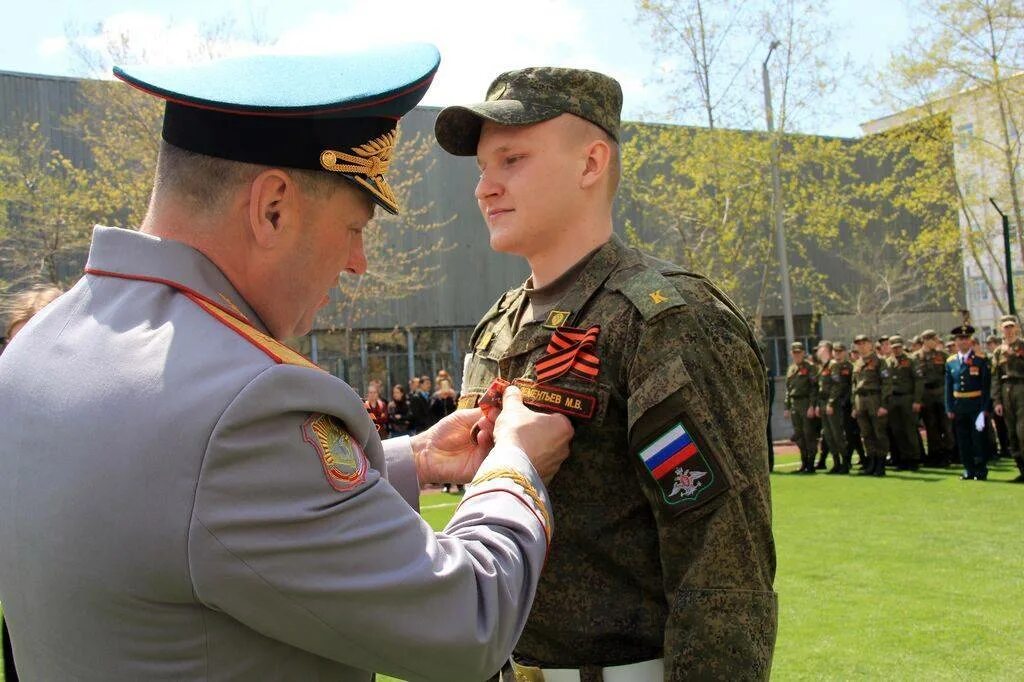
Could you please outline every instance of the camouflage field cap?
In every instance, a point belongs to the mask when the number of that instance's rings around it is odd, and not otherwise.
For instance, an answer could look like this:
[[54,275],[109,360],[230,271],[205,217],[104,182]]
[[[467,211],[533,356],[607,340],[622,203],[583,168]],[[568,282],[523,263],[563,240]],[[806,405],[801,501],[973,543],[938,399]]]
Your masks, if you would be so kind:
[[993,334],[991,334],[986,337],[986,343],[991,343],[998,344],[1001,339],[997,336]]
[[791,344],[791,351],[796,352],[801,352],[801,353],[805,352],[805,348],[801,342],[795,342]]
[[842,342],[835,342],[833,345],[833,350],[838,352],[839,351],[844,351],[847,349],[845,344]]
[[485,102],[462,106],[450,106],[441,111],[435,123],[435,136],[441,147],[451,154],[459,156],[475,156],[484,119],[502,125],[529,125],[552,119],[564,113],[576,115],[599,126],[618,142],[622,99],[621,86],[615,79],[594,71],[556,67],[532,67],[500,74],[489,86]]
[[818,349],[824,347],[830,350],[834,350],[834,346],[832,342],[827,340],[822,339],[818,343],[816,347]]
[[999,323],[1000,328],[1012,325],[1015,326],[1019,326],[1019,322],[1016,315],[1005,315],[1000,318]]
[[921,340],[927,340],[937,338],[939,334],[935,330],[931,329],[926,329],[920,334]]
[[867,342],[871,343],[872,339],[867,335],[863,334],[855,335],[854,343]]
[[891,346],[896,347],[896,346],[903,347],[904,343],[903,337],[898,335],[894,335],[888,338]]

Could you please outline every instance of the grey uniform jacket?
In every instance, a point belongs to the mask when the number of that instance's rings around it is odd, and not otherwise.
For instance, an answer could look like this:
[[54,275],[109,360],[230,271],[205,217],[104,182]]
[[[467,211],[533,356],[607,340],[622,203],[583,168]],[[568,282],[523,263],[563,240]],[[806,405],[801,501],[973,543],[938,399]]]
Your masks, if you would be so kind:
[[550,530],[546,492],[531,464],[518,448],[494,448],[444,533],[434,533],[416,512],[418,488],[408,438],[380,443],[359,397],[346,383],[300,360],[264,334],[263,325],[213,263],[187,245],[115,228],[96,228],[85,277],[28,324],[0,358],[0,599],[9,621],[17,664],[24,680],[370,680],[374,670],[413,680],[483,680],[499,668],[521,632],[546,553]]

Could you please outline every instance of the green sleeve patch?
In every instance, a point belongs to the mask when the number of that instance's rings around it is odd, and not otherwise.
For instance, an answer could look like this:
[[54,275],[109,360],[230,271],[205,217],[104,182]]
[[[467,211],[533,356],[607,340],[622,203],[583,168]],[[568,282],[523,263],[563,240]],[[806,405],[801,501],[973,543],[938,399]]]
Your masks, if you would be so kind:
[[666,310],[684,305],[685,301],[673,284],[663,275],[651,269],[645,269],[623,282],[610,286],[615,290],[619,291],[629,299],[640,312],[644,320],[648,321]]

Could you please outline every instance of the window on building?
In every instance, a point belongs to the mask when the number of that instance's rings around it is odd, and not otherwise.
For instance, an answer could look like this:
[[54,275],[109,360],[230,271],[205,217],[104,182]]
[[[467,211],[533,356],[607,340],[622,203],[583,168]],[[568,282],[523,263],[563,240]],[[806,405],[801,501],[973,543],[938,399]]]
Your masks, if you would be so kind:
[[968,123],[958,127],[956,133],[956,140],[957,148],[962,151],[967,149],[972,141],[974,132],[973,123]]

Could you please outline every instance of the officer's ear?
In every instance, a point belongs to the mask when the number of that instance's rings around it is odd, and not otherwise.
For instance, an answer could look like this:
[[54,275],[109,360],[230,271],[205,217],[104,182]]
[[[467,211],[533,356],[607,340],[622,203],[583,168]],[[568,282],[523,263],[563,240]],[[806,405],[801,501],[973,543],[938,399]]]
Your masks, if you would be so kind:
[[286,228],[297,224],[300,197],[295,179],[281,169],[268,169],[257,175],[250,185],[249,208],[249,226],[255,241],[261,248],[274,248],[285,234]]

